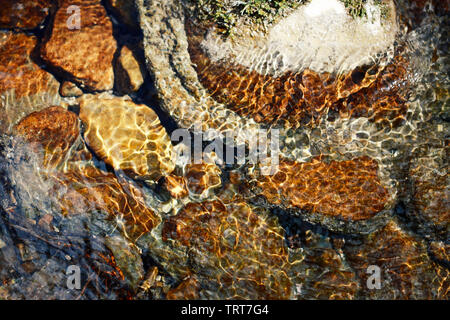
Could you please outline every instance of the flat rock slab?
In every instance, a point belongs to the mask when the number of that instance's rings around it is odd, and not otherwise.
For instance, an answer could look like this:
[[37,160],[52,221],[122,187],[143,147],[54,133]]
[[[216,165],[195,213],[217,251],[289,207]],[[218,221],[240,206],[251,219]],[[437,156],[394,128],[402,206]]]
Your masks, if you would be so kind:
[[90,90],[99,91],[112,89],[114,84],[114,75],[112,63],[116,47],[116,41],[113,36],[113,27],[104,7],[99,0],[68,1],[64,0],[56,12],[48,41],[41,47],[41,56],[51,67],[70,75],[71,79]]
[[36,37],[18,33],[6,32],[0,32],[0,132],[9,132],[16,123],[22,118],[32,112],[54,105],[60,105],[61,99],[58,93],[59,82],[49,73],[38,66],[32,59],[32,53],[38,43]]
[[174,154],[170,138],[155,112],[146,105],[138,105],[125,98],[120,98],[104,94],[99,95],[86,95],[79,99],[80,105],[80,117],[87,127],[85,138],[87,143],[97,155],[116,170],[122,170],[133,177],[146,180],[157,180],[162,176],[170,174],[174,168]]
[[21,120],[14,130],[17,134],[21,136],[28,142],[34,145],[35,149],[44,151],[44,166],[55,166],[61,164],[68,154],[70,148],[74,143],[80,134],[79,125],[79,120],[75,114],[61,107],[53,106],[38,112],[34,112]]

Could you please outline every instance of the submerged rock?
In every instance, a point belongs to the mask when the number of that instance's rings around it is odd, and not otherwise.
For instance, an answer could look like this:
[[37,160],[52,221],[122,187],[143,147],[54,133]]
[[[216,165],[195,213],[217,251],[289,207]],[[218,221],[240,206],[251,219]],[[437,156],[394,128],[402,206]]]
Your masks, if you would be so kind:
[[37,45],[38,41],[36,37],[19,33],[7,32],[0,32],[0,132],[5,133],[10,133],[12,128],[20,119],[34,111],[37,111],[50,106],[60,104],[61,98],[58,93],[59,82],[49,73],[42,69],[33,59],[33,52]]
[[78,97],[82,95],[83,95],[83,91],[75,84],[73,82],[67,81],[65,81],[61,84],[59,92],[62,97]]
[[57,71],[70,75],[70,79],[90,90],[103,91],[112,89],[114,84],[114,75],[112,63],[117,44],[113,34],[113,26],[100,0],[81,0],[74,1],[62,0],[60,6],[55,15],[53,25],[48,29],[52,32],[48,39],[41,47],[41,58]]
[[[288,299],[292,293],[292,285],[286,273],[290,266],[287,249],[284,241],[283,232],[275,219],[269,218],[265,212],[258,213],[242,201],[227,205],[218,200],[199,203],[189,203],[174,216],[169,217],[164,221],[161,229],[155,229],[152,233],[152,237],[145,238],[145,244],[154,259],[172,276],[180,281],[186,277],[194,274],[196,280],[192,279],[168,295],[176,298],[191,297],[198,297],[202,299],[230,299],[235,298],[272,299]],[[179,290],[188,292],[176,294]]]
[[33,29],[42,24],[54,6],[54,0],[3,0],[0,9],[0,28],[22,29],[26,30]]
[[171,141],[165,129],[161,124],[155,112],[146,105],[138,105],[126,98],[120,98],[104,94],[102,95],[88,95],[80,98],[80,118],[86,126],[85,138],[87,143],[98,156],[116,170],[121,170],[135,178],[152,181],[156,181],[162,176],[170,174],[174,168],[174,156]]
[[139,63],[135,57],[132,50],[126,46],[123,46],[120,52],[120,55],[116,64],[115,74],[116,80],[116,89],[122,94],[129,94],[138,91],[142,85],[144,81],[143,75]]
[[127,280],[129,285],[132,290],[136,291],[140,282],[144,276],[144,269],[143,264],[138,248],[134,246],[126,240],[120,237],[107,237],[105,241],[105,245],[109,248],[114,256],[117,266],[124,274],[124,279]]
[[68,215],[92,213],[93,214],[106,214],[105,218],[109,219],[113,224],[117,228],[122,232],[124,236],[132,241],[135,241],[150,231],[160,223],[160,219],[159,215],[145,205],[145,201],[142,192],[131,183],[124,181],[119,181],[114,174],[103,171],[95,167],[89,165],[84,167],[74,168],[65,173],[57,175],[54,177],[58,182],[59,189],[54,190],[60,202],[60,206],[63,213]]
[[[370,235],[364,240],[363,244],[358,246],[346,245],[343,249],[348,262],[356,270],[364,297],[368,299],[448,299],[449,277],[449,272],[430,260],[427,254],[427,248],[423,241],[402,230],[395,221],[391,221],[383,228]],[[380,289],[370,288],[368,284],[370,281],[369,277],[372,273],[368,271],[369,266],[379,267],[381,284]]]
[[281,159],[276,175],[259,175],[256,170],[254,174],[256,181],[254,193],[264,196],[271,205],[278,205],[288,209],[298,209],[300,215],[309,221],[321,223],[333,230],[342,231],[350,233],[366,233],[371,231],[386,219],[386,213],[392,209],[395,197],[389,193],[388,186],[383,185],[378,175],[378,166],[377,162],[367,157],[363,157],[345,161],[331,161],[327,162],[323,159],[317,158],[305,163],[294,162]]
[[20,121],[15,128],[15,133],[21,136],[29,143],[35,147],[38,153],[40,148],[44,153],[43,158],[43,163],[46,167],[51,166],[55,167],[61,164],[66,159],[70,149],[79,136],[79,122],[77,116],[73,113],[61,107],[55,106],[44,109],[41,111],[32,113]]
[[409,177],[408,182],[405,186],[405,201],[407,205],[407,210],[406,214],[417,224],[419,229],[428,237],[448,240],[450,236],[450,195],[448,169],[448,162],[449,146],[434,147],[430,145],[419,147],[412,155],[408,173]]
[[[305,235],[305,238],[300,247],[303,257],[292,267],[292,280],[295,284],[295,299],[315,299],[344,300],[357,299],[360,288],[356,273],[348,264],[341,250],[334,249],[330,240],[308,230]],[[295,249],[291,254],[298,255]]]

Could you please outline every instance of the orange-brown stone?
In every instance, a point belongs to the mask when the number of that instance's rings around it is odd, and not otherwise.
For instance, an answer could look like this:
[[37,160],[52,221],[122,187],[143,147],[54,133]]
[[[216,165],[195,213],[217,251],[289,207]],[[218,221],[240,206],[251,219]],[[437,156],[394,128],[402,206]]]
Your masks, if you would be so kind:
[[72,82],[68,81],[64,81],[61,85],[59,91],[60,95],[63,97],[78,97],[82,95],[83,93],[83,91],[79,88]]
[[0,94],[1,98],[0,105],[0,131],[9,131],[21,118],[34,111],[59,103],[59,99],[58,90],[59,84],[52,75],[40,68],[32,59],[32,52],[38,43],[36,37],[18,33],[6,32],[0,32]]
[[42,24],[55,3],[51,0],[2,0],[0,7],[0,28],[33,29]]
[[362,157],[346,161],[332,161],[328,163],[316,158],[307,163],[302,163],[281,159],[277,174],[270,176],[260,176],[257,181],[257,186],[262,189],[261,194],[265,196],[269,203],[292,208],[299,208],[308,212],[313,212],[335,217],[357,221],[371,218],[383,209],[388,199],[388,193],[381,183],[377,173],[378,169],[377,162],[367,157]]
[[330,110],[339,112],[342,117],[367,117],[374,121],[382,119],[392,120],[406,114],[406,100],[398,94],[398,84],[406,80],[406,72],[403,59],[398,58],[385,68],[380,69],[376,66],[358,68],[349,73],[337,76],[329,73],[320,74],[308,69],[298,73],[288,72],[278,77],[270,75],[262,75],[245,67],[220,61],[215,63],[203,52],[200,44],[203,37],[201,30],[198,26],[192,26],[188,21],[187,26],[189,42],[189,51],[200,81],[214,98],[242,116],[252,118],[257,122],[269,124],[280,121],[286,121],[292,126],[298,126],[302,124],[309,124],[313,125],[326,116]]
[[[74,81],[90,89],[99,91],[113,89],[114,77],[112,63],[116,47],[116,42],[113,36],[113,29],[112,24],[100,0],[61,0],[60,6],[56,12],[50,36],[47,42],[42,45],[41,52],[42,58],[57,70],[70,74]],[[77,27],[77,11],[68,11],[69,7],[74,8],[79,8],[79,13],[80,23]]]
[[195,272],[196,276],[211,282],[213,286],[217,288],[217,296],[223,298],[286,299],[290,297],[291,289],[291,283],[285,271],[290,267],[282,229],[277,225],[276,220],[270,219],[253,211],[251,207],[242,202],[226,205],[219,201],[208,201],[200,203],[190,203],[175,216],[169,218],[164,224],[162,234],[164,242],[175,241],[175,245],[188,247],[193,255],[194,266],[200,264]]
[[172,174],[165,178],[165,187],[172,197],[176,199],[180,199],[185,197],[189,195],[189,191],[188,191],[184,177],[180,177]]
[[110,219],[117,224],[118,229],[123,231],[124,235],[131,240],[135,241],[143,235],[151,230],[160,223],[160,219],[158,215],[145,206],[145,202],[142,194],[140,190],[131,184],[124,181],[119,182],[115,175],[111,173],[105,172],[95,167],[88,165],[89,166],[75,168],[67,173],[57,175],[55,178],[58,179],[60,184],[67,186],[67,191],[59,195],[61,202],[61,207],[66,214],[74,214],[87,212],[95,210],[101,211],[107,214]]
[[198,294],[198,290],[200,289],[200,285],[198,281],[195,277],[190,277],[189,279],[185,280],[179,284],[176,288],[172,289],[168,292],[166,296],[168,300],[193,300],[198,299],[199,295]]
[[206,196],[210,190],[219,187],[221,184],[221,170],[213,163],[209,163],[203,162],[200,164],[188,164],[185,168],[185,172],[184,176],[186,181],[188,190],[195,195],[202,196]]
[[44,152],[44,165],[56,166],[61,163],[66,157],[70,148],[79,136],[79,123],[76,115],[72,112],[68,111],[61,107],[55,106],[44,109],[44,110],[32,113],[21,120],[15,128],[16,134],[22,136],[25,140],[33,145],[36,150],[41,148]]
[[[402,230],[395,221],[391,221],[383,228],[368,236],[362,245],[356,246],[344,246],[344,252],[347,260],[356,271],[361,282],[362,294],[368,298],[375,299],[448,299],[450,280],[449,272],[431,261],[427,253],[426,244]],[[367,285],[368,278],[371,274],[366,272],[369,266],[379,266],[381,275],[381,290],[371,290]]]

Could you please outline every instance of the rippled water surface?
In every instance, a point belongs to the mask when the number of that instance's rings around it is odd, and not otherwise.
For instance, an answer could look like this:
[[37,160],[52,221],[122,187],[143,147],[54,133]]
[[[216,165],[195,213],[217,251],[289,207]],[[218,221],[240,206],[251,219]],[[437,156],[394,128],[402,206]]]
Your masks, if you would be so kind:
[[[449,4],[447,0],[394,0],[390,18],[377,26],[361,17],[352,20],[339,0],[330,0],[333,20],[323,20],[318,6],[291,8],[265,28],[253,23],[239,25],[230,37],[218,32],[214,21],[201,15],[195,1],[5,0],[0,9],[0,299],[449,299],[450,197],[448,172],[449,148],[449,58],[448,54]],[[279,131],[277,172],[264,175],[260,164],[248,160],[230,164],[218,150],[208,148],[209,143],[223,133],[236,133],[236,144],[251,148],[245,139],[270,129]],[[201,131],[205,134],[199,164],[180,157],[180,152],[189,153]],[[174,141],[179,129],[186,129],[193,141]],[[217,145],[232,144],[222,139]]]

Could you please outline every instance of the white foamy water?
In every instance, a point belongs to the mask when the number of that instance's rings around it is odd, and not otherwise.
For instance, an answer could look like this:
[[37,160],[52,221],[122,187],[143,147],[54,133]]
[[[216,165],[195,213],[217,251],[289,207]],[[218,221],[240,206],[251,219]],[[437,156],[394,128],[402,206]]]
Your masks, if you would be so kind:
[[265,34],[255,32],[241,28],[238,36],[233,39],[224,39],[213,30],[209,31],[202,44],[205,51],[215,62],[223,59],[243,65],[262,74],[270,74],[277,76],[287,71],[297,72],[307,68],[319,72],[345,72],[353,69],[358,66],[370,63],[378,53],[388,52],[394,42],[397,29],[393,1],[388,1],[391,9],[390,19],[382,21],[380,9],[371,0],[365,5],[368,17],[354,19],[348,15],[347,10],[339,0],[312,0],[311,2],[299,8],[290,15],[271,27]]

